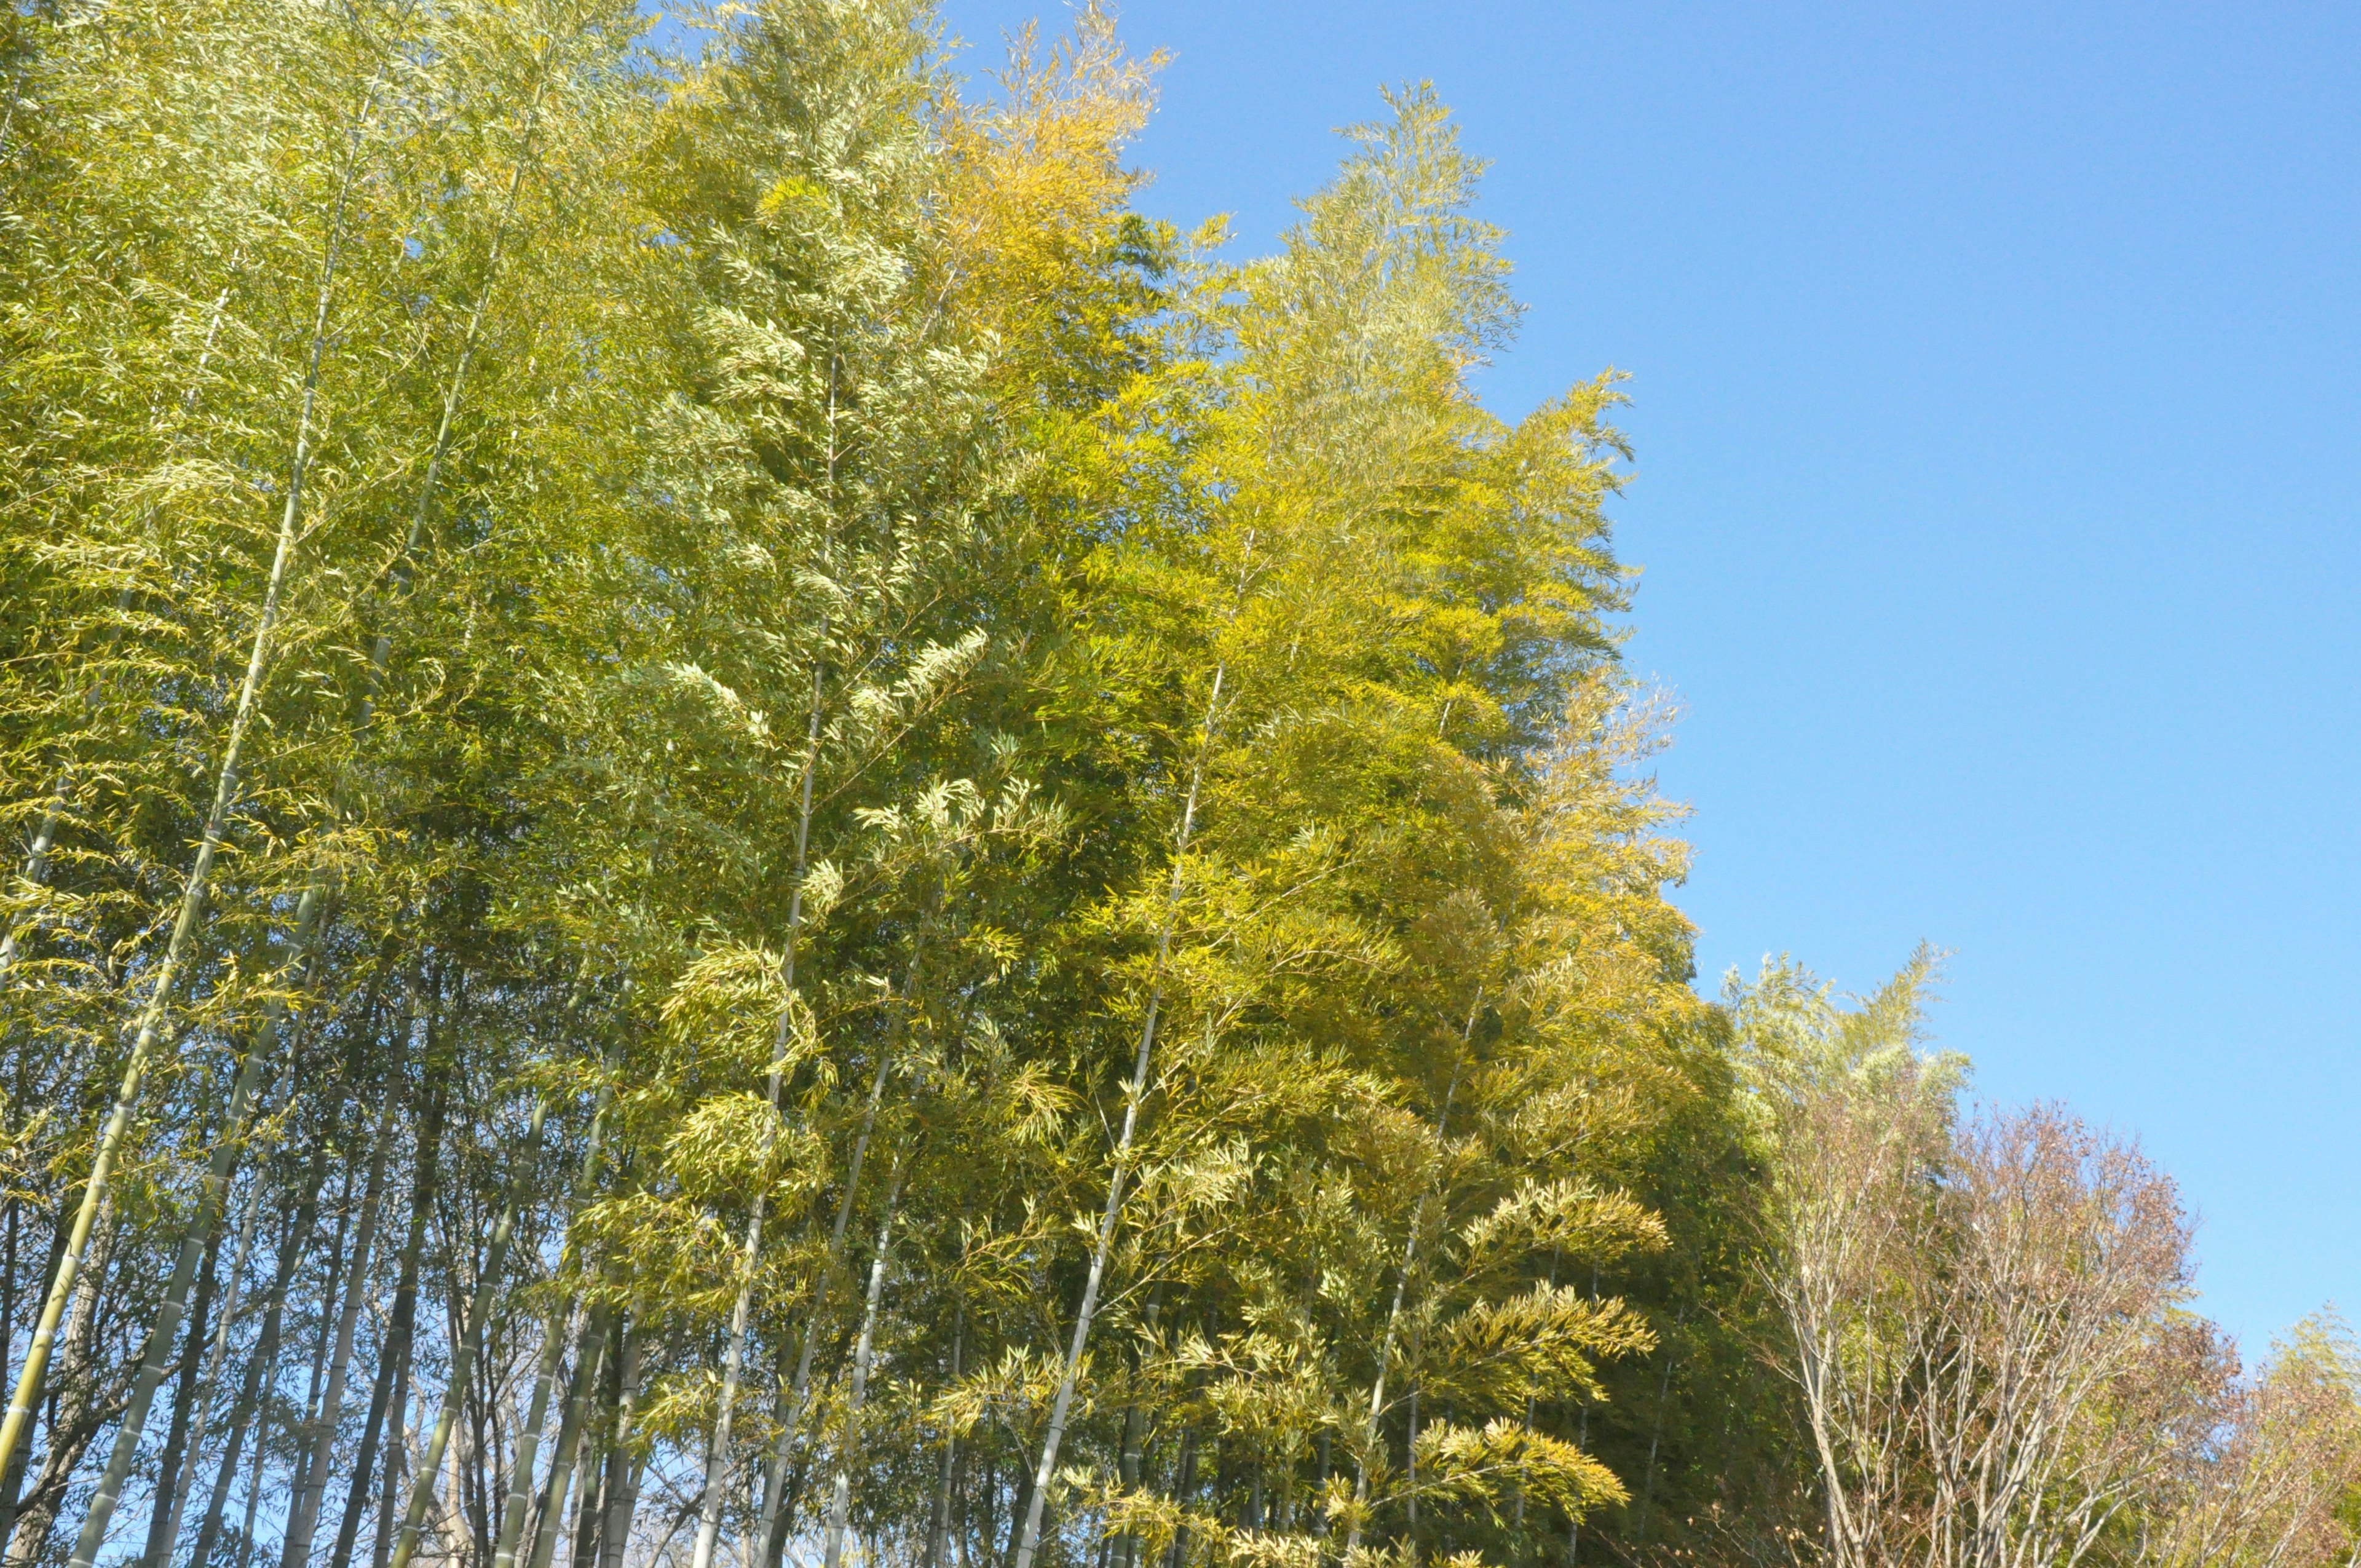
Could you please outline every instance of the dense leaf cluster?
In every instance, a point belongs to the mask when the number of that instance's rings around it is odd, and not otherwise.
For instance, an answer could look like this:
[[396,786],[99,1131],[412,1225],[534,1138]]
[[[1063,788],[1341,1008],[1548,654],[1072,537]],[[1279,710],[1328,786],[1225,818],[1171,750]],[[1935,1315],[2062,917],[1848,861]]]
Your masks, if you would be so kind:
[[1686,862],[1643,769],[1662,723],[1614,660],[1630,585],[1604,517],[1624,455],[1607,375],[1510,424],[1483,409],[1469,378],[1516,322],[1497,233],[1469,214],[1479,172],[1427,89],[1395,93],[1271,257],[1244,263],[1134,213],[1124,153],[1152,83],[1096,10],[981,85],[957,78],[918,0],[769,0],[713,9],[667,53],[626,0],[41,0],[7,9],[0,154],[0,810],[21,849],[4,888],[0,1310],[16,1400],[0,1497],[10,1563],[768,1564],[857,1553],[913,1563],[1595,1563],[1678,1545],[1775,1550],[1800,1478],[1790,1404],[1761,1364],[1747,1252],[1760,1191],[1724,1015],[1690,991],[1690,930],[1664,895]]

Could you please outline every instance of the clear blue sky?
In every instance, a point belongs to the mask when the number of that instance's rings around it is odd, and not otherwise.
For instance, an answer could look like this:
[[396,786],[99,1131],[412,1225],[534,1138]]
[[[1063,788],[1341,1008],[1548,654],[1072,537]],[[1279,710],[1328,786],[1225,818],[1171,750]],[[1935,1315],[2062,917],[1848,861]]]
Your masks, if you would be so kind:
[[[1265,247],[1339,153],[1332,128],[1378,113],[1380,82],[1433,78],[1493,169],[1483,214],[1505,225],[1530,313],[1519,347],[1488,374],[1488,395],[1511,414],[1609,364],[1631,372],[1636,474],[1618,513],[1621,551],[1645,569],[1628,657],[1687,707],[1662,778],[1694,806],[1697,868],[1681,901],[1698,925],[1704,979],[1784,948],[1850,988],[1872,986],[1923,937],[1957,950],[1938,1032],[1974,1058],[1981,1092],[2004,1102],[2052,1097],[2145,1142],[2200,1213],[2205,1307],[2254,1346],[2331,1298],[2361,1312],[2361,1072],[2353,981],[2361,927],[2361,9],[2349,5],[1614,5],[1134,0],[1125,35],[1173,54],[1138,161],[1157,173],[1145,207],[1185,222],[1233,213],[1242,249]],[[949,20],[987,66],[1005,27],[1064,11],[1016,0],[952,0]]]

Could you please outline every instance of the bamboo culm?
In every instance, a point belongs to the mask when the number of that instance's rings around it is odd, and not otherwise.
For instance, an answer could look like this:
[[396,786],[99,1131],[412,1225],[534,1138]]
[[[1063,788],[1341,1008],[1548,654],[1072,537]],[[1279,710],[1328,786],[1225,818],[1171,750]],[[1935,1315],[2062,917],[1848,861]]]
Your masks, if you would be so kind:
[[284,1234],[258,1338],[246,1371],[203,1524],[191,1558],[190,1568],[207,1568],[218,1541],[245,1438],[256,1420],[265,1384],[276,1364],[289,1288],[309,1244],[316,1221],[318,1198],[327,1174],[325,1158],[315,1156]]
[[[1369,1456],[1375,1453],[1384,1410],[1389,1373],[1398,1340],[1410,1280],[1414,1268],[1433,1186],[1432,1181],[1422,1184],[1413,1212],[1378,1354],[1356,1466],[1354,1509],[1346,1532],[1347,1553],[1359,1548],[1370,1491]],[[1435,1135],[1439,1142],[1446,1128],[1476,1022],[1483,1005],[1480,992],[1470,1011],[1448,1088],[1437,1117]]]
[[621,1568],[636,1506],[642,1463],[633,1445],[641,1370],[646,1335],[627,1326],[623,1337],[616,1420],[609,1449],[606,1512],[600,1527],[600,1554],[597,1564],[583,1564],[580,1568]]
[[[829,1290],[843,1263],[849,1224],[868,1146],[872,1139],[891,1067],[897,1053],[905,1014],[897,1011],[885,1047],[880,1052],[861,1126],[849,1158],[845,1184],[832,1224],[829,1245],[807,1312],[788,1399],[788,1411],[767,1471],[758,1528],[761,1551],[756,1561],[767,1564],[775,1561],[785,1518],[785,1504],[790,1463],[808,1406],[812,1366]],[[915,950],[904,989],[906,1005],[917,981],[921,952]]]
[[[396,1388],[406,1367],[414,1333],[419,1267],[426,1230],[438,1189],[439,1150],[446,1096],[439,1086],[431,1092],[419,1132],[408,1232],[403,1244],[392,1307],[380,1349],[372,1391],[340,1527],[330,1560],[332,1568],[349,1568],[390,1409],[399,1418]],[[390,1454],[386,1467],[390,1479],[395,1471]]]
[[154,1561],[154,1550],[173,1514],[176,1500],[184,1494],[180,1479],[194,1464],[189,1441],[196,1413],[195,1405],[204,1386],[203,1376],[207,1357],[207,1332],[214,1317],[218,1287],[220,1233],[216,1231],[207,1245],[188,1321],[187,1341],[179,1359],[173,1405],[165,1445],[159,1461],[147,1542],[142,1547],[139,1562]]
[[[511,1470],[511,1484],[492,1555],[494,1568],[512,1568],[522,1540],[539,1444],[546,1422],[549,1401],[564,1355],[568,1326],[575,1316],[576,1298],[571,1290],[564,1292],[549,1314],[526,1420],[519,1433],[517,1451]],[[598,1179],[606,1114],[611,1099],[611,1089],[602,1090],[575,1185],[560,1265],[561,1273],[572,1260],[571,1220],[594,1189]]]
[[197,852],[184,883],[172,930],[140,1016],[111,1113],[100,1135],[79,1211],[0,1431],[0,1474],[5,1474],[28,1426],[42,1387],[54,1339],[150,1064],[176,984],[200,926],[210,876],[237,793],[240,759],[267,671],[282,596],[294,554],[305,479],[309,469],[322,363],[327,345],[349,201],[358,170],[361,137],[375,104],[384,72],[381,66],[354,118],[325,242],[285,498],[269,574]]
[[873,1351],[875,1328],[890,1252],[892,1225],[902,1186],[904,1161],[897,1155],[889,1184],[867,1288],[862,1321],[857,1342],[847,1401],[844,1431],[838,1447],[837,1462],[825,1534],[824,1568],[840,1568],[851,1499],[851,1469],[858,1452],[861,1418]]
[[281,1551],[282,1568],[306,1568],[322,1507],[360,1312],[373,1255],[396,1115],[403,1101],[402,1090],[411,1027],[406,1018],[388,1069],[388,1079],[366,1180],[358,1231],[352,1246],[351,1276],[338,1316],[327,1378],[310,1434],[309,1460],[301,1491],[293,1500]]
[[602,1303],[588,1313],[552,1456],[550,1471],[540,1498],[529,1568],[550,1568],[558,1538],[562,1532],[564,1514],[590,1405],[607,1347],[609,1314]]
[[1113,1157],[1106,1201],[1069,1350],[1066,1354],[1013,1558],[1013,1568],[1033,1568],[1047,1492],[1052,1480],[1114,1237],[1140,1108],[1147,1091],[1163,982],[1184,882],[1186,860],[1204,773],[1215,730],[1226,666],[1217,665],[1176,839],[1172,872],[1132,1076],[1126,1089],[1124,1122]]
[[[90,1568],[103,1546],[111,1519],[136,1456],[154,1396],[164,1376],[183,1315],[188,1294],[203,1257],[211,1246],[265,1071],[275,1058],[282,1007],[274,1002],[236,1079],[225,1124],[202,1181],[199,1204],[182,1242],[148,1341],[109,1460],[89,1506],[68,1568]],[[320,915],[322,883],[316,877],[309,883],[298,909],[294,945],[299,958],[307,951]]]
[[187,1443],[186,1457],[171,1490],[169,1504],[142,1556],[143,1568],[169,1568],[203,1450],[210,1421],[211,1408],[226,1358],[229,1336],[240,1312],[243,1278],[251,1260],[253,1244],[263,1206],[264,1184],[258,1179],[248,1196],[226,1288],[194,1396],[193,1419]]
[[[758,1191],[752,1201],[741,1257],[741,1282],[733,1307],[715,1423],[708,1441],[692,1568],[711,1568],[731,1456],[731,1425],[743,1362],[756,1266],[759,1259],[767,1194]],[[793,875],[781,970],[785,997],[776,1025],[774,1059],[768,1078],[766,1102],[771,1114],[763,1134],[763,1167],[771,1154],[784,1080],[784,1068],[792,1037],[796,964],[808,863],[809,836],[825,688],[825,667],[815,663],[799,802]]]
[[491,1235],[460,1341],[455,1351],[435,1426],[419,1463],[391,1554],[391,1568],[407,1568],[415,1553],[427,1514],[434,1500],[435,1479],[457,1421],[506,1265],[522,1201],[535,1165],[551,1102],[546,1095],[537,1098],[501,1211]]

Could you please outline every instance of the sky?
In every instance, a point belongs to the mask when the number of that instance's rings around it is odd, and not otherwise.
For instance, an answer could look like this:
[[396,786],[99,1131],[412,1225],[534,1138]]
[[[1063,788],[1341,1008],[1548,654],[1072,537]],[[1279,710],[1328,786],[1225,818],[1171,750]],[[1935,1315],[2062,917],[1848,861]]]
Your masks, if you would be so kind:
[[[1158,117],[1137,144],[1145,211],[1188,224],[1231,214],[1239,256],[1267,248],[1341,153],[1334,128],[1381,113],[1380,84],[1431,78],[1491,170],[1479,214],[1504,226],[1527,313],[1518,345],[1483,373],[1487,400],[1510,417],[1610,365],[1627,374],[1635,465],[1614,513],[1622,557],[1643,569],[1625,657],[1685,710],[1661,781],[1691,806],[1696,870],[1678,898],[1697,927],[1702,986],[1784,951],[1849,990],[1872,989],[1924,938],[1953,952],[1934,1026],[1993,1104],[2056,1100],[2140,1145],[2178,1179],[2199,1223],[2202,1305],[2255,1351],[2327,1302],[2361,1313],[2361,1068],[2353,992],[2361,925],[2361,9],[2348,5],[1664,4],[1131,0],[1121,20],[1133,47],[1169,50]],[[1071,14],[1037,0],[950,0],[945,15],[981,71],[1027,16],[1060,29]]]

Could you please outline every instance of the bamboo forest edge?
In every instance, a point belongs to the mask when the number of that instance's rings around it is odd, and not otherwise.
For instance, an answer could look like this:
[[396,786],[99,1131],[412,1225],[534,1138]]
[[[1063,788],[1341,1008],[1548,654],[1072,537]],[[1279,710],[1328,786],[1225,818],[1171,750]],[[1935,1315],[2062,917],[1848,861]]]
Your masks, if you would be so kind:
[[[1782,960],[1713,997],[1695,985],[1678,817],[1647,772],[1669,715],[1618,661],[1634,580],[1608,523],[1628,466],[1614,373],[1592,375],[1513,422],[1486,411],[1472,378],[1518,323],[1500,234],[1475,214],[1482,167],[1427,86],[1388,91],[1269,256],[1141,216],[1125,148],[1150,114],[1156,72],[1093,7],[968,76],[917,0],[752,0],[654,33],[628,0],[31,0],[6,8],[0,119],[0,1321],[6,1328],[0,1523],[8,1564],[525,1568],[1115,1568],[2345,1562],[2356,1516],[2355,1354],[2326,1317],[2252,1368],[2190,1308],[2187,1220],[2160,1174],[2060,1112],[1978,1116],[1920,1024],[1937,955],[1858,999]],[[2041,1420],[1993,1395],[1992,1345],[2024,1351]],[[1996,1214],[2024,1246],[1977,1251]]]

